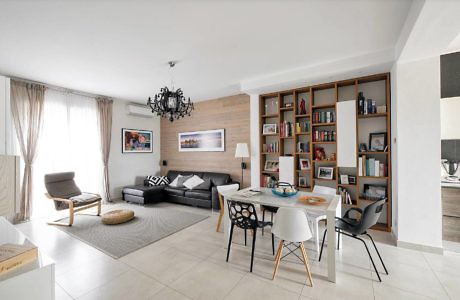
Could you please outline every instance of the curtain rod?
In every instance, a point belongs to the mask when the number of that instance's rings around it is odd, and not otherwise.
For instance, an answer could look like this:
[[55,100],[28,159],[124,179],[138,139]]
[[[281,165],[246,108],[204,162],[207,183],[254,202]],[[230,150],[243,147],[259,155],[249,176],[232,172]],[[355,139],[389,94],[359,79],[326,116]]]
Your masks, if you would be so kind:
[[22,78],[13,76],[5,76],[10,78],[11,79],[28,83],[44,85],[45,87],[56,91],[65,92],[77,95],[94,98],[99,97],[105,97],[110,99],[114,98],[102,95],[90,93],[76,90],[62,87],[45,83],[27,79]]

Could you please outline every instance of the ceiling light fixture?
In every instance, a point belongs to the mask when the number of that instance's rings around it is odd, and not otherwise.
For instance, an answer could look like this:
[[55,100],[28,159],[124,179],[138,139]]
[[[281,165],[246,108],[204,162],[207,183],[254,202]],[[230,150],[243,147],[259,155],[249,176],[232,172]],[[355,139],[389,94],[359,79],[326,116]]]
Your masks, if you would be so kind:
[[[149,96],[147,104],[152,110],[152,113],[156,113],[158,116],[165,117],[169,116],[169,120],[173,123],[174,119],[179,119],[191,115],[191,111],[194,110],[194,106],[189,97],[187,101],[187,99],[183,96],[183,92],[180,88],[174,91],[174,84],[173,79],[171,74],[171,90],[169,90],[167,86],[161,88],[159,93],[155,95],[153,101]],[[168,63],[170,67],[170,72],[172,72],[172,68],[175,66],[176,62],[170,61]]]

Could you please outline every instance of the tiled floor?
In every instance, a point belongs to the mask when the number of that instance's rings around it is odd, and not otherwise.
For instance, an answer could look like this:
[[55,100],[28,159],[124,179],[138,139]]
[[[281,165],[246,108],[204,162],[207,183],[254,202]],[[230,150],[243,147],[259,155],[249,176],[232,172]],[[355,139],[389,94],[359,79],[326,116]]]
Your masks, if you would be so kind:
[[56,261],[56,299],[333,299],[460,299],[460,253],[446,252],[444,256],[425,253],[394,247],[389,240],[388,234],[372,232],[391,275],[382,275],[382,283],[378,282],[363,246],[359,241],[343,238],[343,249],[337,252],[337,283],[331,283],[326,280],[326,260],[319,263],[312,243],[306,246],[312,263],[314,287],[308,286],[304,266],[293,258],[282,261],[276,280],[271,280],[274,264],[269,233],[262,237],[259,233],[256,245],[256,255],[253,273],[249,273],[250,242],[246,248],[242,243],[244,237],[240,232],[236,233],[229,263],[225,262],[226,251],[223,247],[223,233],[214,232],[218,213],[184,206],[176,206],[180,209],[210,215],[212,217],[117,260],[51,226],[46,225],[42,219],[16,226],[27,235],[46,253]]

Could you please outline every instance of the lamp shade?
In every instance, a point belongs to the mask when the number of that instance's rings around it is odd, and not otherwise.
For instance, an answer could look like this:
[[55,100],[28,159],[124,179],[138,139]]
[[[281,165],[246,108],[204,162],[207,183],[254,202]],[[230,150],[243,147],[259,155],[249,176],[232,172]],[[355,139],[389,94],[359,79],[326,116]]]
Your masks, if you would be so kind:
[[247,143],[237,143],[235,154],[235,158],[242,158],[249,157],[249,152]]

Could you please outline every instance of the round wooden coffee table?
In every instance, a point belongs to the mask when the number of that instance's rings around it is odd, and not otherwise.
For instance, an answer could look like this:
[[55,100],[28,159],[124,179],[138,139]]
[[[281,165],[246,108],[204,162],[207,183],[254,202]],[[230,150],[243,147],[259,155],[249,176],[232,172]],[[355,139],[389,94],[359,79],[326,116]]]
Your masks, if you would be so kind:
[[110,211],[102,215],[102,223],[108,225],[114,225],[124,223],[129,221],[133,219],[134,217],[134,211],[130,210],[122,209],[118,210],[116,210]]

